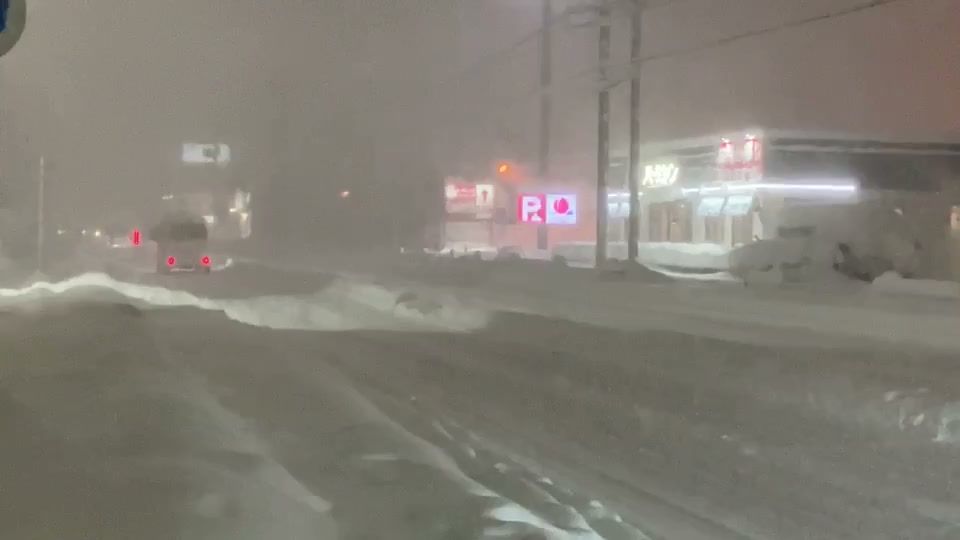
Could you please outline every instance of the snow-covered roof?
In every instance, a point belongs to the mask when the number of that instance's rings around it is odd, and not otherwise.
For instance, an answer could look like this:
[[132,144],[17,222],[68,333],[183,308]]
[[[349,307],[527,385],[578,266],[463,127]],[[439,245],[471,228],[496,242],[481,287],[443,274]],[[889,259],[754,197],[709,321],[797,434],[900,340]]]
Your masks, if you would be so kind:
[[[702,147],[715,148],[723,138],[737,139],[750,135],[769,141],[776,145],[776,140],[791,139],[794,144],[810,140],[810,146],[821,148],[828,145],[829,141],[846,142],[877,143],[878,149],[885,148],[888,152],[894,145],[904,145],[903,150],[917,153],[960,154],[960,137],[952,139],[940,136],[918,137],[893,136],[862,133],[848,133],[833,131],[800,130],[773,128],[748,127],[743,129],[718,132],[710,135],[661,141],[654,141],[641,145],[640,152],[642,156],[649,157],[668,155],[681,149],[692,149]],[[858,151],[867,151],[870,145],[858,145]]]

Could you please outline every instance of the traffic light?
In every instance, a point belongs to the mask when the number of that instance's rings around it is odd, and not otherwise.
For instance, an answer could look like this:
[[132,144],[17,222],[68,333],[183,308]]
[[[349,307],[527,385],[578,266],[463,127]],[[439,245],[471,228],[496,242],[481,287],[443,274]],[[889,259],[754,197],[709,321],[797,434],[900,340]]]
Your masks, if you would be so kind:
[[0,58],[10,51],[20,38],[23,33],[26,21],[26,0],[0,0]]

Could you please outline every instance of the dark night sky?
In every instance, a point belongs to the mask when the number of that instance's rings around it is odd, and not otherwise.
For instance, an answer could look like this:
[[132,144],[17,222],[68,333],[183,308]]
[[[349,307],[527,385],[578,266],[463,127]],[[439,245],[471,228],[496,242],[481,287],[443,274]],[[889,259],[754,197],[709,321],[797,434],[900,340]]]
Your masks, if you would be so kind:
[[[539,0],[463,0],[459,3],[430,0],[180,0],[145,2],[122,0],[33,1],[31,27],[18,49],[0,62],[5,105],[19,103],[18,124],[56,158],[59,211],[90,215],[152,194],[176,169],[179,144],[185,140],[225,140],[245,154],[245,174],[256,179],[286,175],[290,194],[306,189],[315,198],[341,186],[385,192],[388,199],[427,176],[477,168],[501,156],[530,159],[536,142],[536,39],[463,74],[465,68],[534,30],[539,22]],[[675,56],[672,52],[862,3],[866,0],[657,0],[646,16],[645,53],[669,57],[644,64],[643,128],[648,139],[705,133],[749,124],[916,135],[960,135],[960,0],[906,0],[854,14]],[[562,24],[555,28],[556,111],[553,136],[554,168],[558,176],[592,179],[595,130],[592,67],[595,57],[595,30]],[[614,89],[614,152],[626,143],[626,84]],[[625,17],[621,12],[614,28],[614,63],[623,63],[627,49]],[[572,0],[555,0],[558,9]]]

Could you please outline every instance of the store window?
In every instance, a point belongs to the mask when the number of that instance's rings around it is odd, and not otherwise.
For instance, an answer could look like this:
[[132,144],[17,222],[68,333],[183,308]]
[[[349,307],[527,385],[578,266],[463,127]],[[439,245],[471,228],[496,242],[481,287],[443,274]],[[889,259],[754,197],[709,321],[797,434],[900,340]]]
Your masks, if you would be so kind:
[[697,212],[699,216],[706,217],[714,217],[722,215],[725,201],[724,197],[704,197],[699,201]]
[[724,240],[724,218],[721,216],[704,217],[704,241],[710,243],[722,244]]
[[724,214],[731,217],[732,222],[731,235],[731,244],[735,246],[752,242],[754,233],[754,221],[753,216],[754,198],[752,194],[750,195],[732,195],[728,197],[724,209]]
[[704,241],[712,243],[722,243],[724,238],[724,223],[723,210],[725,202],[725,198],[721,197],[705,197],[700,200],[697,209],[697,215],[703,218],[704,226]]
[[691,205],[683,201],[669,201],[671,202],[653,203],[649,206],[649,226],[651,242],[692,242]]
[[663,242],[667,241],[668,233],[668,212],[666,206],[667,203],[653,203],[649,205],[649,240],[652,242]]
[[692,241],[692,230],[691,221],[692,213],[689,205],[685,202],[675,202],[670,207],[670,218],[669,242],[688,243]]
[[753,195],[731,195],[726,200],[723,211],[724,214],[734,217],[744,216],[749,214],[754,204],[754,199]]
[[732,245],[735,246],[749,243],[754,240],[753,221],[752,212],[751,214],[740,216],[736,216],[732,218],[731,241]]

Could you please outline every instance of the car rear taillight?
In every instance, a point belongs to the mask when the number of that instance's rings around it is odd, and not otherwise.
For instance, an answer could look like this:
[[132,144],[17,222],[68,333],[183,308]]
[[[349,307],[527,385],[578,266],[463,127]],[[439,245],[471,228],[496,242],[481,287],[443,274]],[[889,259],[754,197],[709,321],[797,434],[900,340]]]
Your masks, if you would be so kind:
[[177,261],[175,257],[171,256],[169,256],[166,260],[167,266],[169,267],[173,267],[175,266]]
[[201,265],[208,267],[211,265],[211,258],[208,256],[203,256],[200,260]]

